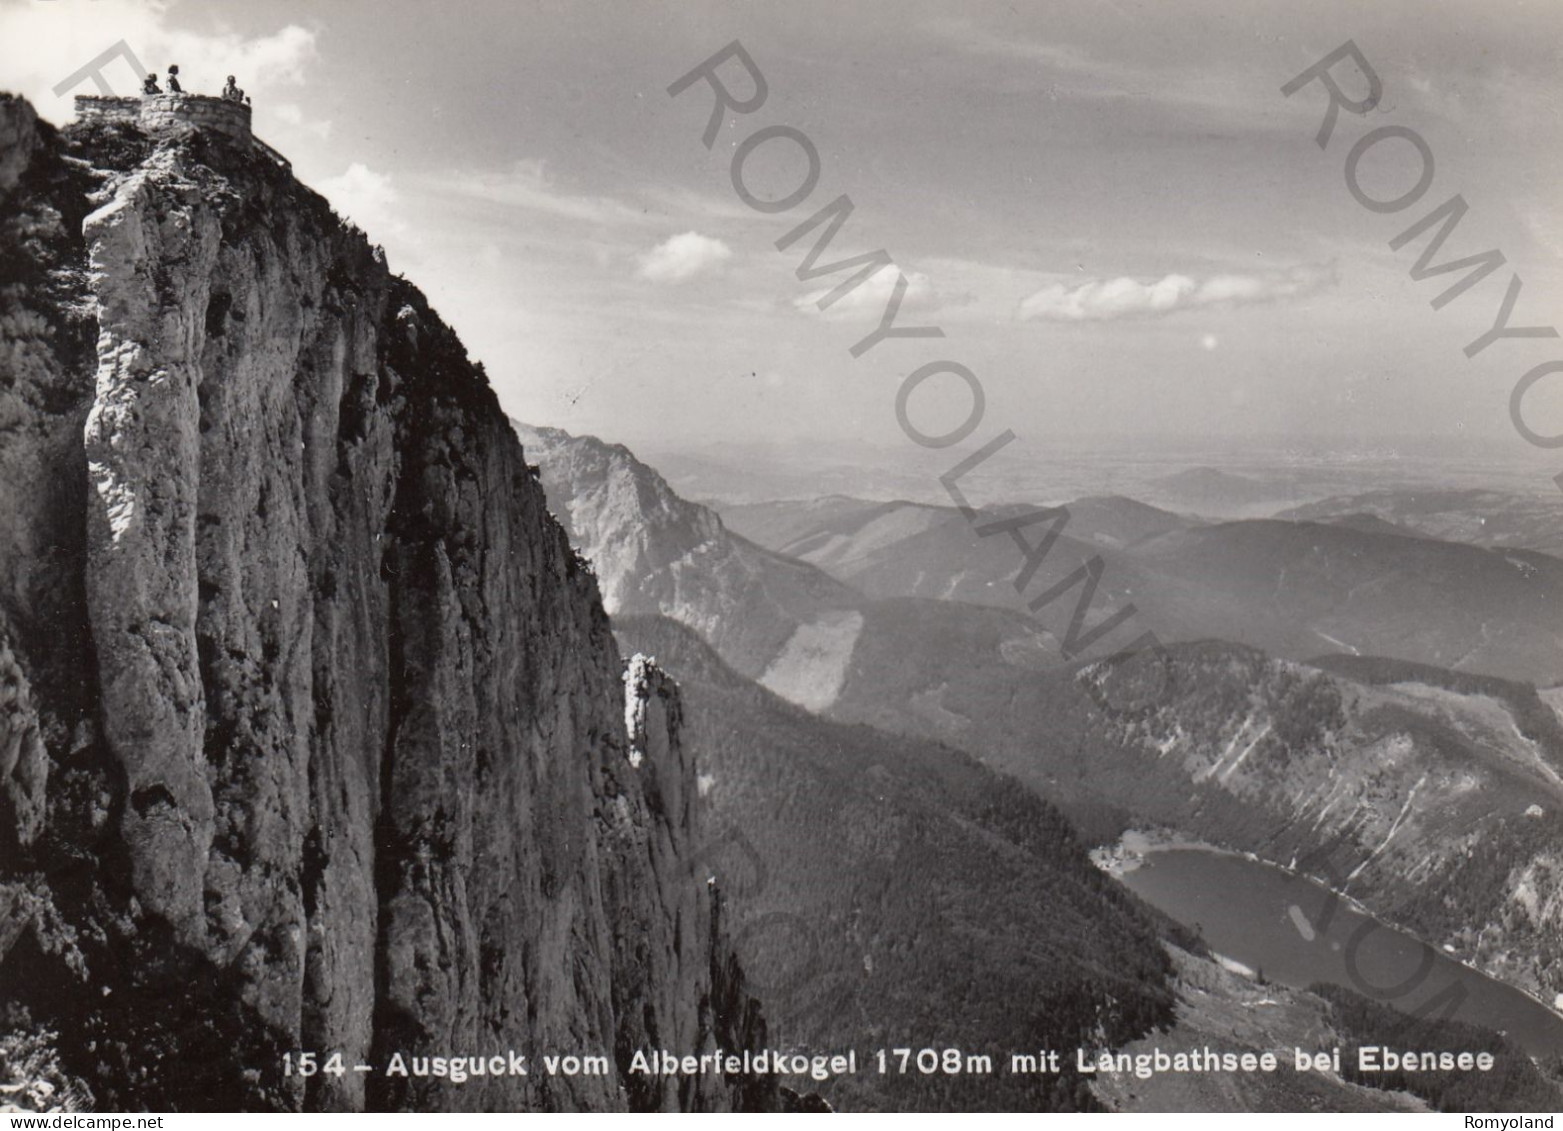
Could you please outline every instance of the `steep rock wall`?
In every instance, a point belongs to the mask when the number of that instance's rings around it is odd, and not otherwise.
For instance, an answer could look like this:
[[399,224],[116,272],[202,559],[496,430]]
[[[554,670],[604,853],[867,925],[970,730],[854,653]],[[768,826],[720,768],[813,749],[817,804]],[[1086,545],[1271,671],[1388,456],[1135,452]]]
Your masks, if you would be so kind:
[[0,509],[17,533],[0,552],[0,786],[10,931],[0,982],[36,1023],[58,1028],[67,1065],[114,1107],[563,1108],[766,1106],[771,1090],[714,1079],[684,1086],[609,1077],[486,1077],[463,1084],[355,1073],[283,1076],[283,1051],[340,1052],[346,1064],[503,1051],[623,1055],[643,1038],[688,1051],[764,1037],[722,938],[711,892],[686,859],[699,836],[690,766],[677,741],[675,692],[662,686],[648,760],[632,767],[622,714],[621,664],[592,579],[568,547],[481,371],[413,287],[390,273],[377,249],[271,161],[213,135],[149,138],[131,123],[89,122],[57,135],[14,99],[0,104],[6,370],[0,412]]

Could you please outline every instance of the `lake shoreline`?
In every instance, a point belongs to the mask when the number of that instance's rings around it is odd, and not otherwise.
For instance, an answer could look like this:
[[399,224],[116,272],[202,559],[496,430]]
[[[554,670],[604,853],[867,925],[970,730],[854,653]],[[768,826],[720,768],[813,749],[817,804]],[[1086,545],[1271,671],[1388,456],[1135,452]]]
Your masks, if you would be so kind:
[[1312,883],[1360,915],[1430,950],[1436,955],[1522,995],[1563,1022],[1563,1011],[1527,988],[1515,984],[1497,972],[1485,969],[1454,952],[1433,944],[1416,933],[1387,921],[1352,895],[1338,890],[1322,879],[1290,865],[1263,858],[1252,852],[1236,850],[1213,844],[1168,828],[1126,830],[1114,844],[1090,849],[1092,863],[1132,891],[1132,887],[1125,882],[1125,876],[1139,870],[1152,854],[1175,851],[1204,852],[1220,856],[1238,858],[1273,869],[1291,877]]

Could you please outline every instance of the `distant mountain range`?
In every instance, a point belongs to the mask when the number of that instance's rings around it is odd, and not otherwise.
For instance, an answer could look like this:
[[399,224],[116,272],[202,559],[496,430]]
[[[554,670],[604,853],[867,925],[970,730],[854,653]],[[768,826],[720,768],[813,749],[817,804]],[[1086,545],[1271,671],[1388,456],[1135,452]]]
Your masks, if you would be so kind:
[[[761,546],[730,529],[714,510],[681,498],[659,474],[622,446],[512,421],[530,460],[536,461],[548,504],[597,575],[605,605],[612,615],[664,615],[697,631],[731,667],[793,703],[817,711],[827,710],[839,694],[875,599],[812,563]],[[975,631],[995,619],[994,611],[954,602],[942,611]],[[1024,631],[1039,659],[1048,633],[1028,617],[1006,611],[1001,618]],[[937,663],[937,651],[925,658]]]
[[1495,548],[1532,550],[1563,557],[1563,495],[1526,496],[1497,491],[1470,490],[1387,490],[1336,497],[1284,511],[1275,517],[1361,526],[1367,520],[1379,520],[1387,530]]
[[1270,509],[1278,504],[1295,500],[1294,489],[1289,481],[1267,481],[1208,467],[1195,467],[1154,481],[1150,486],[1152,496],[1169,505],[1186,508],[1203,515],[1216,516],[1243,516],[1256,508]]

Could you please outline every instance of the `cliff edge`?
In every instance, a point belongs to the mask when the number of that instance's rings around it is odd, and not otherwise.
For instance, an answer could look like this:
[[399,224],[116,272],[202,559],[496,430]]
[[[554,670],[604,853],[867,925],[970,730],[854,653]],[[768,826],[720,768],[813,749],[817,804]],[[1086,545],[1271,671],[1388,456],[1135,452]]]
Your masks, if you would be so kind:
[[[649,664],[636,667],[643,735],[627,735],[623,668],[592,576],[568,546],[483,373],[415,288],[389,271],[381,253],[271,157],[222,134],[192,128],[149,134],[135,121],[101,117],[54,130],[18,98],[0,97],[0,522],[9,534],[0,548],[0,980],[8,1025],[55,1032],[61,1068],[112,1108],[455,1109],[687,1109],[771,1106],[776,1090],[766,1081],[637,1078],[624,1071],[635,1048],[757,1048],[765,1032],[720,927],[716,896],[692,856],[700,838],[693,765],[679,744],[677,690]],[[480,1075],[463,1082],[383,1073],[391,1058],[482,1056],[509,1050],[529,1055],[529,1075]],[[549,1076],[543,1054],[605,1055],[617,1063],[607,1075]],[[298,1053],[340,1057],[348,1072],[297,1073]]]

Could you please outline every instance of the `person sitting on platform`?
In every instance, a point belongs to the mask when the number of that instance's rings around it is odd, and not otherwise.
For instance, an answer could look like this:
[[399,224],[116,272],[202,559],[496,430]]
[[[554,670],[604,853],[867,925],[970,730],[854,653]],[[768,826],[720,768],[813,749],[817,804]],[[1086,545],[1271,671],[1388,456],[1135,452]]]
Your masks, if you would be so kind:
[[182,88],[177,77],[179,70],[178,65],[171,65],[168,70],[168,78],[167,80],[169,92],[176,94],[183,93]]
[[244,91],[236,86],[236,77],[230,74],[222,91],[221,97],[225,100],[239,102],[245,101]]
[[142,87],[142,95],[156,95],[162,93],[156,74],[148,74],[145,78]]

